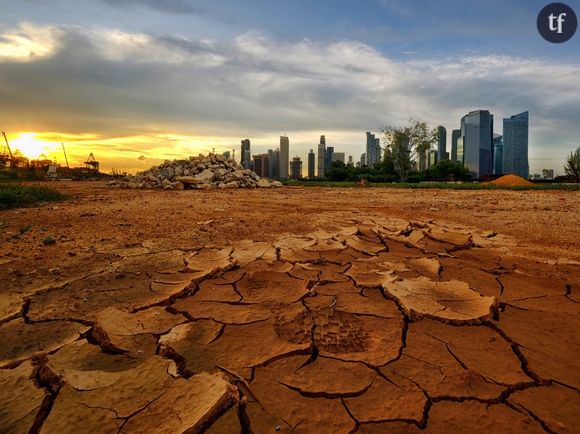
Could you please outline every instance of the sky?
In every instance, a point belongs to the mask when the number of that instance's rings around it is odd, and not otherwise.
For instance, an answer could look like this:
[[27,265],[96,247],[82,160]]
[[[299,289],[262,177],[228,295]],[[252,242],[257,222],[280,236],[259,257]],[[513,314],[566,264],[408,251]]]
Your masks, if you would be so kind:
[[[533,0],[487,0],[483,2],[397,0],[0,0],[0,130],[6,131],[13,147],[34,158],[43,153],[63,164],[62,141],[72,165],[82,164],[92,151],[104,170],[140,171],[164,160],[235,149],[239,160],[240,139],[251,138],[253,154],[278,147],[280,134],[290,136],[290,157],[301,156],[306,165],[308,150],[317,146],[321,133],[326,135],[327,145],[358,160],[364,151],[366,130],[379,134],[384,125],[404,125],[411,117],[447,127],[449,144],[452,129],[458,129],[461,117],[471,110],[488,109],[495,115],[495,133],[502,134],[502,119],[524,111],[530,111],[530,174],[549,167],[562,174],[565,156],[580,145],[580,32],[563,45],[544,42],[536,28],[537,13],[549,2]],[[580,15],[580,0],[566,2]]]

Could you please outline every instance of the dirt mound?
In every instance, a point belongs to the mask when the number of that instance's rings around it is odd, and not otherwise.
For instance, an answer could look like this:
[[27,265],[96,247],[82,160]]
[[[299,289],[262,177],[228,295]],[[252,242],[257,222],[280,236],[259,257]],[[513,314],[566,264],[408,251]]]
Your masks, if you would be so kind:
[[517,175],[512,174],[508,174],[501,177],[491,182],[485,183],[485,185],[508,186],[519,186],[526,187],[533,186],[533,183]]
[[218,188],[222,189],[241,188],[257,188],[282,187],[281,183],[277,181],[272,182],[259,176],[254,172],[236,163],[234,159],[217,154],[210,154],[206,156],[202,154],[196,157],[192,156],[185,160],[167,160],[159,166],[154,166],[148,170],[137,174],[136,176],[130,175],[120,180],[111,181],[107,185],[111,187],[138,189],[145,189],[162,188],[166,190],[205,189]]

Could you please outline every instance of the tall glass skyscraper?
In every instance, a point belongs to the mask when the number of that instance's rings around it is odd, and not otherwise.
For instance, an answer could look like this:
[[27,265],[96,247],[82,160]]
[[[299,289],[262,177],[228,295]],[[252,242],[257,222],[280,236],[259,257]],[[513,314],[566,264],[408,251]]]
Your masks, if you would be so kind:
[[503,137],[500,135],[494,135],[493,143],[494,151],[494,157],[493,174],[495,175],[504,174],[503,167]]
[[366,131],[366,166],[372,167],[376,164],[380,162],[381,157],[380,138],[376,138],[375,136],[376,135]]
[[447,159],[448,159],[447,150],[446,151],[447,145],[447,132],[446,128],[442,126],[438,126],[438,144],[437,157],[437,161],[441,161]]
[[503,172],[516,174],[524,178],[529,178],[528,144],[529,114],[527,111],[508,118],[504,118],[503,123]]
[[251,167],[251,152],[250,148],[251,144],[249,139],[245,139],[241,141],[241,162],[242,166],[246,169],[250,169]]
[[488,110],[479,110],[471,112],[462,118],[461,123],[461,135],[463,146],[463,165],[470,170],[472,177],[477,178],[493,174],[493,117]]
[[451,152],[450,159],[453,161],[458,161],[462,162],[462,160],[459,160],[458,155],[458,140],[460,139],[461,135],[461,130],[452,130]]
[[279,177],[286,180],[289,176],[289,138],[286,136],[280,136],[280,162],[279,167],[280,173]]
[[326,149],[326,145],[325,136],[321,134],[320,141],[320,142],[318,146],[317,165],[318,173],[318,178],[324,178],[325,176],[325,169]]
[[315,177],[315,154],[312,148],[310,151],[308,155],[308,178],[310,179],[314,179]]

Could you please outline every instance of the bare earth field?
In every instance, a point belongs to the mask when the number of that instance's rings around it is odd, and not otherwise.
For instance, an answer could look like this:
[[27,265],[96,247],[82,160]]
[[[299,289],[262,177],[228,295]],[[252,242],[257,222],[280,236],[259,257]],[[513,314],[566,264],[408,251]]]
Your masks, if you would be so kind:
[[580,191],[481,191],[309,188],[207,191],[112,190],[99,183],[49,183],[73,198],[69,201],[0,213],[0,432],[86,433],[197,433],[579,433],[580,426]]

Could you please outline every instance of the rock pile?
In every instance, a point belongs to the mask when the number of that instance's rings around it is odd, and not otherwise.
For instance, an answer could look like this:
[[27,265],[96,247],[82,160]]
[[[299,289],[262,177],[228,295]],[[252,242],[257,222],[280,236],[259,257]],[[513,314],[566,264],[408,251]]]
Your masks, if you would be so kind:
[[260,178],[253,170],[245,169],[232,158],[227,158],[222,155],[211,153],[207,156],[200,154],[196,157],[192,156],[185,160],[167,160],[159,166],[154,166],[147,171],[141,172],[134,176],[130,175],[122,179],[109,182],[108,186],[113,187],[137,189],[145,189],[162,188],[167,190],[202,189],[218,188],[222,189],[243,188],[259,188],[282,187],[281,182]]

